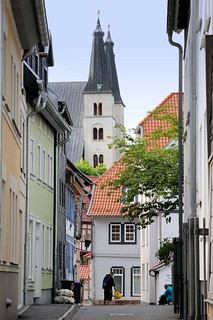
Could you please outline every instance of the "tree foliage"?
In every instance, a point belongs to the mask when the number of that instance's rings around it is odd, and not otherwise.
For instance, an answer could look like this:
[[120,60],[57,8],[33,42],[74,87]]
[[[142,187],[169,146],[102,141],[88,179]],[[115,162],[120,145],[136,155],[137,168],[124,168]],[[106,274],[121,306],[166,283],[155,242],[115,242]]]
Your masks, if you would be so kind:
[[[178,146],[177,142],[178,134],[178,120],[175,113],[168,112],[168,106],[164,106],[153,112],[155,119],[160,121],[158,129],[142,138],[133,138],[131,132],[127,131],[122,127],[120,129],[122,133],[121,140],[116,137],[112,138],[112,142],[108,148],[118,148],[123,155],[123,162],[125,166],[125,170],[120,171],[113,179],[108,179],[107,183],[112,193],[114,189],[122,188],[122,192],[120,198],[116,201],[121,201],[123,205],[121,211],[122,216],[126,216],[132,222],[135,218],[139,218],[139,224],[144,228],[154,221],[154,217],[161,211],[169,222],[169,213],[178,208]],[[163,148],[159,148],[159,141],[163,136],[174,142]],[[142,201],[135,201],[137,195],[142,195]],[[125,190],[124,186],[128,187],[128,191]]]
[[82,158],[81,160],[76,162],[75,165],[76,167],[85,174],[87,175],[94,176],[99,176],[103,174],[107,169],[106,165],[104,164],[100,164],[94,168],[95,167],[90,166],[89,161]]
[[171,242],[168,238],[164,238],[161,242],[160,240],[160,246],[155,255],[158,259],[160,263],[166,263],[170,261],[173,257],[174,249],[174,244],[172,240]]

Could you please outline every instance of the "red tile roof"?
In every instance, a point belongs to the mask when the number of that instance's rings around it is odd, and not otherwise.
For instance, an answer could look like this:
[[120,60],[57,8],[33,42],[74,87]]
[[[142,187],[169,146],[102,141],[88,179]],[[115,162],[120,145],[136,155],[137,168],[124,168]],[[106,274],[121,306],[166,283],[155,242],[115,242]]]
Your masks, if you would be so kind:
[[101,186],[106,183],[106,181],[110,178],[114,178],[118,173],[119,175],[119,169],[124,168],[124,163],[123,165],[122,161],[123,155],[119,160],[110,167],[103,175],[99,177],[96,181],[92,203],[90,210],[88,214],[94,216],[116,216],[120,215],[120,211],[122,206],[120,202],[116,202],[116,200],[120,197],[121,193],[121,188],[115,190],[108,196],[109,191],[110,193],[110,187],[108,186],[102,189]]
[[80,279],[88,279],[88,265],[80,265]]
[[82,257],[85,258],[91,258],[91,252],[89,252],[87,253]]
[[[151,133],[159,128],[162,124],[159,120],[155,119],[155,117],[151,111],[139,124],[139,125],[143,125],[143,134],[145,135]],[[179,105],[179,93],[170,93],[153,111],[160,109],[163,105],[167,105],[168,107],[168,111],[177,115],[178,115],[178,110],[177,106]],[[169,141],[169,139],[165,137],[161,137],[159,140],[159,147],[161,148],[165,146]],[[163,128],[167,129],[169,126],[165,124],[164,123]],[[184,98],[184,93],[183,96]]]

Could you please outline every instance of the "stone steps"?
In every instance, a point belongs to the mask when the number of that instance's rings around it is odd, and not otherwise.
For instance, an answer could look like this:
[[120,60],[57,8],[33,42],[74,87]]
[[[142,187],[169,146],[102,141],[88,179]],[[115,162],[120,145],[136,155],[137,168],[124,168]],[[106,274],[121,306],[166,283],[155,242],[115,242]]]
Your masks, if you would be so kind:
[[[140,300],[128,300],[122,299],[119,299],[115,300],[109,301],[109,305],[119,305],[134,304],[140,304]],[[94,300],[94,305],[104,305],[104,300]]]

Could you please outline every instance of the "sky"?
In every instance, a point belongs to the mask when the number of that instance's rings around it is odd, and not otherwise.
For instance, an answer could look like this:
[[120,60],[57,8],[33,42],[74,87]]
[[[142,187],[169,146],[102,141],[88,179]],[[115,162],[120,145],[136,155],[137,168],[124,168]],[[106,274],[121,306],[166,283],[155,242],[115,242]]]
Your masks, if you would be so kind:
[[[114,46],[115,59],[121,95],[123,101],[125,105],[125,128],[135,128],[140,121],[172,92],[178,92],[178,49],[169,44],[166,31],[167,17],[167,0],[133,0],[129,1],[117,0],[110,0],[106,1],[100,0],[83,0],[79,1],[69,0],[45,0],[48,23],[48,26],[51,31],[53,42],[54,66],[49,69],[49,81],[88,81],[93,34],[96,27],[98,15],[97,11],[100,11],[99,17],[105,40],[107,35],[108,25],[110,25],[110,31]],[[183,35],[174,34],[173,40],[182,44],[183,40]]]

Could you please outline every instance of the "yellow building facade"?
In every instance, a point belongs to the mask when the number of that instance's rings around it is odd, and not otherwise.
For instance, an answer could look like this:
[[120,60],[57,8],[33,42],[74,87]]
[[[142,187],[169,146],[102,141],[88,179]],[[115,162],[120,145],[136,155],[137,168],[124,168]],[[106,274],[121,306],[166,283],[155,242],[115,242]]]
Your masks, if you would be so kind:
[[9,1],[3,1],[3,30],[2,34],[3,50],[2,85],[2,168],[2,184],[1,215],[1,231],[0,272],[0,283],[2,289],[0,295],[0,300],[6,302],[0,305],[0,312],[4,319],[13,319],[17,312],[18,306],[18,290],[19,268],[19,249],[20,227],[19,214],[20,182],[20,153],[21,143],[20,124],[21,84],[21,77],[22,49],[14,23],[12,12]]

